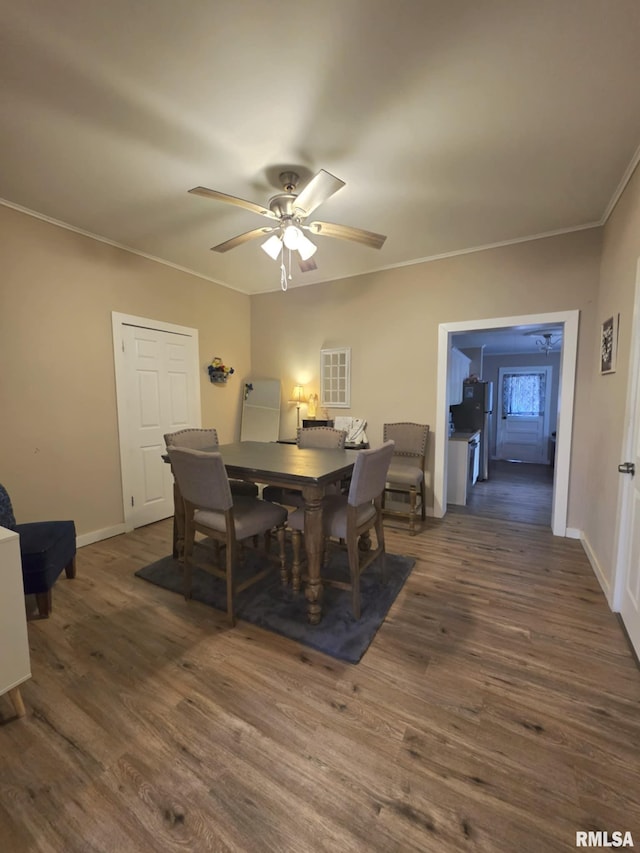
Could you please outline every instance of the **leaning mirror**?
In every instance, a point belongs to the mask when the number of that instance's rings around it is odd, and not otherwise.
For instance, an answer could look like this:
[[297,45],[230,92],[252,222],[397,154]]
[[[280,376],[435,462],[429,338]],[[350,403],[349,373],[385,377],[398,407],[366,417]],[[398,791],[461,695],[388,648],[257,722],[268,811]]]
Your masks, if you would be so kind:
[[241,441],[259,441],[264,442],[277,441],[279,437],[280,407],[281,401],[281,385],[279,379],[246,379],[244,387],[244,398],[241,427]]

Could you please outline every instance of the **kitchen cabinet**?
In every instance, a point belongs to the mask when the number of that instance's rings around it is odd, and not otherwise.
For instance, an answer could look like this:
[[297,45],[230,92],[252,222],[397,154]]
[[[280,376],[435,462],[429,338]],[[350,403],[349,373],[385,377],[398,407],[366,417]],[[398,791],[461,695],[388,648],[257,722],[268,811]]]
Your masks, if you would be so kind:
[[480,431],[466,433],[462,432],[454,432],[450,438],[448,444],[447,477],[447,503],[456,505],[465,506],[467,502],[469,491],[477,481],[479,469],[479,449]]
[[20,551],[19,535],[0,526],[0,695],[7,693],[18,716],[23,716],[25,712],[19,685],[31,677],[25,606]]
[[462,402],[463,396],[463,381],[469,377],[471,359],[454,346],[450,351],[448,377],[448,405],[456,405]]

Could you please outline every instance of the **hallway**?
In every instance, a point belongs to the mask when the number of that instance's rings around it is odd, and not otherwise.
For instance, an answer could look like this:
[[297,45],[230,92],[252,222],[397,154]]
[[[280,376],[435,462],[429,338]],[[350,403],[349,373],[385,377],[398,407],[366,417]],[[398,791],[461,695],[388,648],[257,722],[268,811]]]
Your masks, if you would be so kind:
[[471,491],[466,507],[448,505],[448,509],[475,516],[497,518],[505,520],[546,526],[551,527],[551,517],[553,490],[553,470],[552,466],[512,462],[501,460],[491,460],[489,468],[489,479],[485,481],[478,481]]

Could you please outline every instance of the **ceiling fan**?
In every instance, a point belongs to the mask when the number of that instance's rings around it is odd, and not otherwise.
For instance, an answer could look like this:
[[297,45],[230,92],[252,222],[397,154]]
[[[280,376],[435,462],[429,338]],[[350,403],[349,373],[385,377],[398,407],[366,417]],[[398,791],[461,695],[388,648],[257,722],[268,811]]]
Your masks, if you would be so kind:
[[[201,186],[190,189],[190,193],[236,205],[270,219],[273,224],[248,231],[212,247],[212,251],[225,252],[256,238],[269,235],[261,248],[276,261],[283,248],[298,252],[298,262],[302,272],[318,269],[312,257],[317,248],[304,232],[354,241],[380,250],[387,236],[354,227],[321,221],[305,222],[312,212],[345,185],[346,183],[321,168],[299,193],[296,192],[299,180],[298,174],[293,171],[283,171],[280,175],[283,191],[273,196],[265,206]],[[283,289],[286,289],[286,271],[283,260],[282,268],[284,280]]]

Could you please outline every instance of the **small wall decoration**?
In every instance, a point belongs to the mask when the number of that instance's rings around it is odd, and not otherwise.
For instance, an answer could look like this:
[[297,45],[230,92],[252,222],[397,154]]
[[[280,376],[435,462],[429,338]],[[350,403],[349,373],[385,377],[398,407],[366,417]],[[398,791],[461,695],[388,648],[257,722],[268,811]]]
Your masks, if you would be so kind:
[[226,383],[229,376],[234,373],[234,368],[226,366],[220,357],[214,357],[209,365],[207,369],[209,374],[210,381],[215,384],[222,383]]
[[325,407],[332,407],[350,408],[350,358],[351,350],[347,347],[321,350],[321,405]]
[[617,345],[619,318],[619,316],[612,316],[603,322],[601,326],[600,357],[600,373],[605,374],[614,373],[616,369]]

